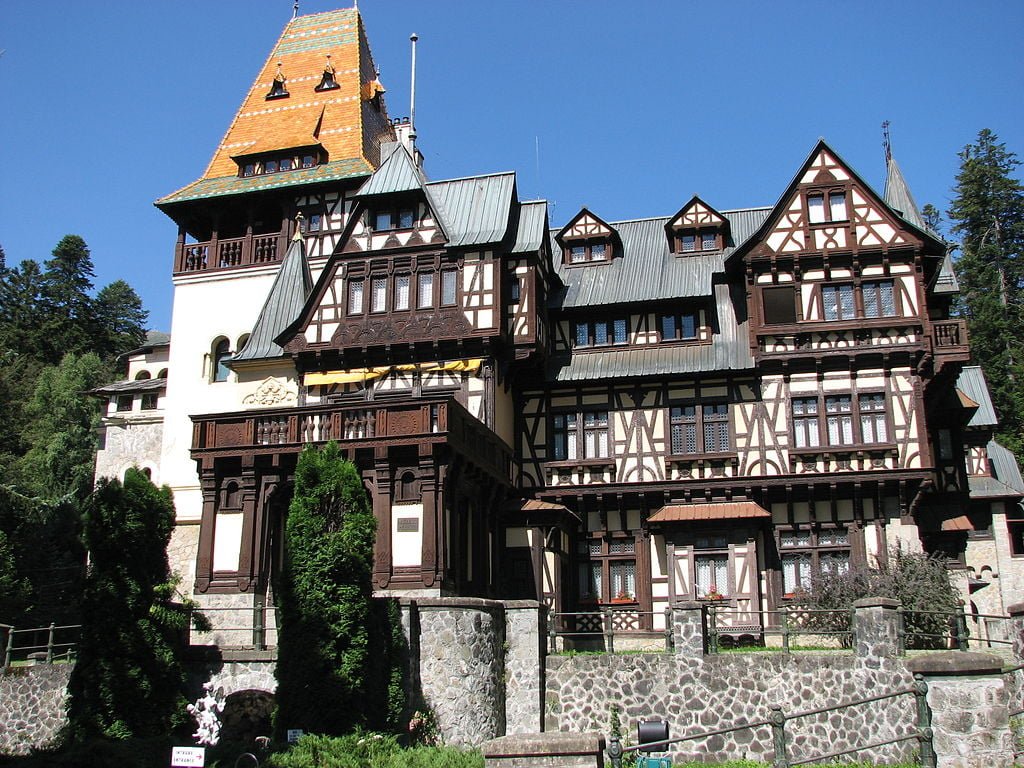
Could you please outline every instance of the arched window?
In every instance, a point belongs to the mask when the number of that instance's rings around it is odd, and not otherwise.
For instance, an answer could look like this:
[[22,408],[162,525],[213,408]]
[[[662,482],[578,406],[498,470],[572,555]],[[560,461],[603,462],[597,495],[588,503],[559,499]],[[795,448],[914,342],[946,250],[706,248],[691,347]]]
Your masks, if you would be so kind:
[[160,370],[158,374],[158,378],[167,380],[168,374],[168,369],[165,368]]
[[240,352],[244,349],[251,335],[247,333],[240,336],[237,341],[236,350]]
[[230,372],[226,364],[226,360],[230,354],[230,342],[225,338],[221,338],[215,342],[213,347],[212,360],[212,381],[217,382],[223,382],[227,380]]
[[143,380],[147,380],[151,377],[149,372],[145,370],[141,370],[136,374],[135,379],[136,381]]

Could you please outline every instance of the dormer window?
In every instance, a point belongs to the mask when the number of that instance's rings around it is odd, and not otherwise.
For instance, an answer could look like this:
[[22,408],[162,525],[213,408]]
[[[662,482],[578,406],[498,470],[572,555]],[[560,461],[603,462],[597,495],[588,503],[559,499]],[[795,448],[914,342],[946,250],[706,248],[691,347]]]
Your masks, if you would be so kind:
[[337,89],[340,87],[335,79],[335,70],[333,66],[330,62],[330,56],[328,53],[326,64],[323,71],[320,83],[313,89],[318,92]]
[[248,177],[315,167],[320,161],[319,155],[308,151],[301,154],[291,150],[289,153],[256,158],[238,159],[241,177]]
[[698,197],[694,196],[679,212],[669,219],[665,226],[666,233],[671,251],[676,254],[704,253],[722,250],[725,246],[729,226],[728,219]]
[[376,211],[373,216],[373,229],[377,232],[381,232],[402,229],[412,229],[416,223],[416,211],[411,207],[405,207],[394,209],[381,209]]
[[568,262],[571,264],[578,264],[607,261],[611,250],[607,242],[599,241],[587,243],[575,243],[567,246],[568,254]]
[[270,91],[266,94],[265,99],[270,100],[278,99],[288,97],[289,93],[285,87],[286,80],[282,72],[281,66],[278,62],[276,74],[272,82]]
[[677,235],[677,253],[683,253],[706,252],[720,250],[719,233],[717,228],[713,229],[689,230],[681,230]]
[[845,190],[834,190],[830,191],[813,191],[807,193],[808,221],[812,224],[819,224],[833,222],[849,221],[849,217],[847,205],[847,196]]

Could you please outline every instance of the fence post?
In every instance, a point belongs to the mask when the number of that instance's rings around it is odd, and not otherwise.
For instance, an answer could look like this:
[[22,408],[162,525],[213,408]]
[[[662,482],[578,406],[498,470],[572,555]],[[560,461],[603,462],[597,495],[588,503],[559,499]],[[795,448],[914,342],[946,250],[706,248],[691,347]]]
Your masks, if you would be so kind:
[[259,595],[254,601],[253,610],[253,645],[255,650],[265,650],[265,617],[263,601]]
[[8,628],[8,634],[5,652],[4,665],[5,670],[11,666],[13,650],[14,637],[15,629],[13,625]]
[[48,639],[46,655],[46,663],[51,664],[53,660],[54,639],[55,625],[52,621],[48,630]]
[[933,732],[931,726],[931,711],[927,701],[928,686],[922,674],[918,673],[914,675],[914,693],[916,702],[919,750],[922,768],[936,768],[936,757],[932,742]]
[[906,630],[905,609],[901,606],[898,611],[897,636],[897,656],[905,656],[906,650]]
[[604,636],[607,654],[615,654],[614,645],[614,634],[612,609],[608,608],[603,608],[602,613],[604,628]]
[[707,605],[706,608],[708,619],[708,654],[719,654],[719,641],[718,624],[717,607],[714,605]]
[[773,764],[773,768],[789,768],[785,730],[785,724],[786,718],[780,705],[771,705],[769,718],[771,725],[773,736],[774,759]]
[[969,631],[966,618],[964,604],[961,600],[955,615],[955,629],[957,645],[960,651],[967,651],[969,648]]
[[784,653],[790,653],[790,640],[789,617],[789,608],[785,606],[780,610],[782,641],[782,648]]
[[548,615],[547,629],[548,641],[548,653],[553,654],[557,653],[557,630],[558,614],[552,611]]
[[612,768],[622,768],[622,759],[623,749],[618,737],[612,736],[609,741],[607,749],[607,753],[610,759]]
[[673,611],[671,606],[669,606],[664,609],[665,639],[665,648],[666,652],[671,652],[673,649]]

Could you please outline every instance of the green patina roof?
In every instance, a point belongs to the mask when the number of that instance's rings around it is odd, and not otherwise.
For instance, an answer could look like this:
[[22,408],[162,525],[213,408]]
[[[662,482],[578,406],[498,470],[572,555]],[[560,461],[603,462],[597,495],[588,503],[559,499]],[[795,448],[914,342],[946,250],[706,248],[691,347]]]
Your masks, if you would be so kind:
[[156,206],[162,206],[192,200],[249,193],[259,191],[370,175],[374,170],[364,159],[343,159],[312,168],[294,170],[273,174],[245,177],[231,176],[208,179],[202,179],[156,201]]

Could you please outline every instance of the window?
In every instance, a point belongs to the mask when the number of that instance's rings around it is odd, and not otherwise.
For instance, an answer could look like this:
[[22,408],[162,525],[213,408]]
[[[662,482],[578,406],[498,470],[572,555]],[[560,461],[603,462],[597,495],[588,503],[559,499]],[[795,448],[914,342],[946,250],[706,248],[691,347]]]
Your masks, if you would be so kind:
[[1018,504],[1007,504],[1006,522],[1011,554],[1016,557],[1024,556],[1024,509]]
[[140,370],[134,378],[138,381],[141,380],[150,380],[150,373],[145,370]]
[[395,281],[394,310],[407,310],[410,306],[410,281],[411,279],[409,275],[397,275]]
[[766,325],[779,324],[791,324],[796,322],[796,292],[794,286],[778,286],[774,287],[766,287],[761,290],[764,321]]
[[141,410],[155,410],[158,406],[158,393],[143,393],[141,400]]
[[731,440],[728,415],[728,403],[712,403],[701,405],[687,405],[675,406],[670,409],[671,454],[678,455],[730,452],[731,448]]
[[324,227],[324,217],[322,212],[318,210],[307,210],[303,213],[303,217],[300,221],[300,230],[304,233],[314,233],[322,231]]
[[568,247],[568,262],[571,264],[580,264],[584,263],[604,261],[608,260],[610,253],[610,248],[607,242],[595,242],[591,243],[576,243]]
[[849,218],[847,208],[845,191],[836,190],[827,193],[827,206],[826,202],[826,194],[822,192],[811,192],[807,194],[808,217],[810,224],[845,221]]
[[131,411],[133,407],[133,395],[119,395],[116,400],[116,408],[117,412],[122,412]]
[[574,325],[575,347],[604,346],[614,344],[627,344],[627,324],[624,317],[607,321],[577,321]]
[[457,302],[457,272],[454,270],[443,270],[441,273],[441,306],[454,306]]
[[415,221],[415,211],[411,208],[403,208],[395,210],[379,210],[374,213],[374,230],[379,232],[400,229],[410,229],[414,227]]
[[289,157],[280,159],[278,166],[278,171],[285,171],[293,169],[293,159]]
[[387,278],[383,277],[374,277],[371,281],[371,302],[370,311],[373,313],[381,313],[386,311],[387,307]]
[[714,251],[719,249],[717,229],[704,229],[702,230],[685,230],[678,232],[676,236],[677,240],[676,251],[680,253],[688,253]]
[[433,289],[434,275],[431,271],[418,274],[417,301],[417,308],[423,309],[432,307],[434,302],[433,295]]
[[349,280],[348,311],[349,315],[360,314],[363,312],[363,303],[364,283],[363,279]]
[[571,413],[557,413],[552,416],[552,458],[559,461],[604,458],[609,457],[609,424],[607,411],[586,411],[581,414]]
[[167,379],[168,377],[168,369],[164,368],[166,369],[161,369],[158,374],[157,378],[163,379]]
[[275,159],[269,159],[264,162],[264,173],[276,173],[278,170],[278,161]]
[[895,316],[896,312],[894,296],[894,285],[892,281],[880,281],[876,282],[866,282],[862,284],[862,288],[864,307],[864,316],[870,318]]
[[694,589],[696,598],[716,597],[728,597],[730,593],[728,537],[723,535],[709,535],[696,538],[694,555],[695,571]]
[[849,568],[850,548],[848,531],[842,528],[830,528],[826,529],[804,529],[781,532],[779,540],[779,547],[782,570],[784,594],[790,595],[809,590],[813,577],[825,573],[845,573]]
[[880,393],[863,394],[858,395],[858,407],[862,442],[867,444],[874,443],[885,443],[889,441],[884,395]]
[[328,55],[328,62],[323,71],[320,83],[314,89],[315,92],[338,89],[340,87],[335,78],[335,68],[330,64]]
[[618,602],[636,602],[637,596],[635,541],[630,538],[591,539],[580,543],[578,553],[587,559],[579,563],[579,595],[581,600],[607,603]]
[[833,446],[848,445],[854,443],[852,407],[852,398],[848,395],[826,397],[826,423],[828,438],[828,444]]
[[696,339],[697,335],[697,325],[698,319],[696,311],[687,313],[669,314],[661,316],[661,341]]
[[225,363],[230,354],[229,343],[227,339],[221,339],[215,343],[212,359],[212,382],[226,382],[230,371]]
[[792,408],[794,439],[794,445],[798,448],[816,447],[820,445],[820,439],[818,399],[814,398],[797,398],[792,400]]
[[847,284],[845,285],[828,285],[822,286],[823,315],[825,320],[847,320],[855,318],[854,290],[853,285]]
[[315,155],[307,154],[302,156],[301,164],[303,168],[311,168],[315,166],[316,160]]
[[[825,446],[835,447],[869,444],[883,444],[889,442],[888,420],[884,393],[860,393],[855,397],[849,394],[837,394],[824,397]],[[795,448],[816,448],[822,445],[821,425],[822,403],[818,397],[794,398],[792,404],[792,417]]]

